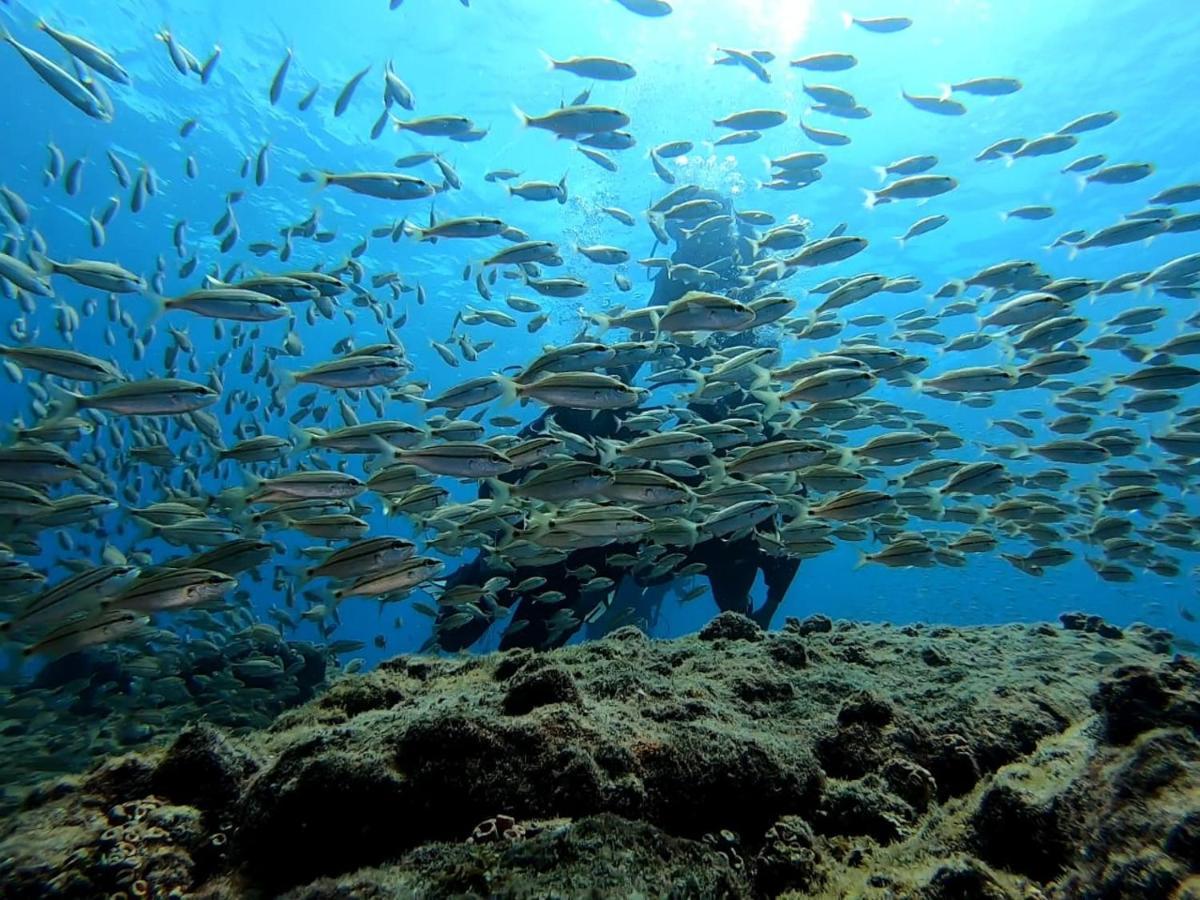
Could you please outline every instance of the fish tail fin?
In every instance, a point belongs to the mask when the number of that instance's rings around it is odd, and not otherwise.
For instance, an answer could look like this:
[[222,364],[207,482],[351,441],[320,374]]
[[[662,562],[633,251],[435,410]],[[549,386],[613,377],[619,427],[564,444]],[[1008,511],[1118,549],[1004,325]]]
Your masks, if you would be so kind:
[[162,525],[135,516],[133,519],[133,526],[135,531],[140,538],[147,539],[158,536],[162,531]]
[[[368,466],[368,471],[377,471],[404,460],[404,451],[396,447],[377,434],[371,437],[371,442],[375,447],[374,453],[378,458],[373,460]],[[426,426],[426,439],[430,435]]]
[[2,427],[3,437],[5,444],[17,443],[21,431],[26,426],[23,420],[20,416],[16,416],[11,423],[7,424]]
[[939,96],[941,100],[947,100],[951,98],[953,91],[953,86],[948,83],[943,83],[938,86],[939,90]]
[[930,498],[930,508],[937,516],[938,520],[943,520],[945,509],[942,497],[941,491],[937,489],[928,489],[928,494]]
[[723,460],[715,455],[708,455],[708,460],[709,478],[710,482],[713,486],[717,486],[730,480],[726,466]]
[[779,410],[781,403],[780,395],[774,391],[768,390],[761,390],[759,391],[751,391],[752,396],[764,404],[764,420],[768,420]]
[[1086,189],[1088,182],[1087,177],[1083,175],[1078,175],[1075,180],[1076,182],[1077,192],[1082,192]]
[[862,191],[864,195],[864,208],[870,210],[872,209],[880,202],[876,192],[865,188]]
[[546,71],[553,71],[561,67],[560,66],[559,62],[552,57],[546,50],[538,48],[538,53],[546,63]]
[[751,390],[761,390],[769,388],[771,381],[771,375],[770,370],[762,366],[752,365],[748,367],[753,374],[754,378],[751,384]]
[[284,370],[279,373],[279,383],[277,389],[278,394],[282,397],[287,395],[296,387],[299,382],[295,373],[288,370]]
[[313,445],[316,438],[323,434],[322,430],[315,428],[302,428],[297,425],[293,424],[289,426],[289,432],[293,441],[294,447],[296,452],[304,452],[310,449]]
[[32,266],[38,274],[45,276],[54,274],[57,270],[57,263],[46,255],[32,248],[28,252],[28,256]]
[[903,236],[898,236],[894,238],[897,242],[900,249],[904,249],[907,243],[907,239]]
[[599,464],[605,467],[609,467],[616,461],[618,453],[619,445],[614,441],[605,438],[597,437],[593,440],[593,444],[599,456]]
[[880,166],[876,166],[871,169],[878,177],[881,184],[886,181],[888,173],[886,167]]
[[845,29],[851,28],[854,23],[854,17],[852,13],[848,11],[842,11],[840,15]]
[[511,108],[514,115],[523,127],[529,127],[532,122],[532,118],[529,116],[514,103]]
[[228,499],[230,517],[236,520],[240,519],[245,515],[247,508],[262,489],[265,480],[242,468],[240,472],[243,483],[242,488],[229,491],[227,495]]
[[805,508],[802,501],[793,497],[779,497],[779,503],[781,510],[785,508],[791,520],[799,518],[803,513]]
[[80,408],[86,406],[85,395],[71,391],[59,385],[47,382],[47,385],[52,397],[58,403],[58,409],[51,421],[58,420],[71,416]]
[[867,565],[870,561],[868,553],[864,550],[859,550],[857,559],[851,570],[856,571]]
[[[1153,349],[1147,346],[1138,344],[1131,344],[1125,348],[1125,352],[1129,354],[1135,354],[1139,356],[1138,362],[1143,362],[1154,353]],[[1169,361],[1174,360],[1170,356]]]
[[520,387],[519,383],[515,380],[499,373],[495,373],[495,377],[500,385],[502,390],[498,403],[501,408],[510,406],[518,400]]
[[1004,154],[1005,164],[1004,162],[1005,168],[1010,168],[1014,165],[1015,161],[1015,157],[1011,154]]
[[151,302],[152,308],[148,318],[147,325],[154,325],[169,309],[169,301],[167,297],[148,291],[143,295]]
[[491,508],[495,509],[504,505],[510,501],[512,495],[511,488],[509,485],[497,478],[484,479],[491,495]]
[[612,318],[602,313],[591,313],[587,312],[581,307],[580,312],[582,317],[594,325],[598,326],[597,337],[599,337],[606,333],[612,326]]
[[558,183],[559,191],[558,202],[561,206],[566,203],[568,198],[567,184],[568,172],[565,172]]

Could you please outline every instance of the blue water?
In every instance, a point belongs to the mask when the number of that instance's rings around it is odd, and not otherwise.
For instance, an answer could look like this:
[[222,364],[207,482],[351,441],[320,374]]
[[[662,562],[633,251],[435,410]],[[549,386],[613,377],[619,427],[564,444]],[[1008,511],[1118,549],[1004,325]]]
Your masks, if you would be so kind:
[[[0,17],[18,40],[61,62],[66,54],[31,26],[38,15],[107,49],[130,71],[132,86],[106,84],[117,109],[111,124],[90,120],[41,83],[10,47],[0,52],[1,181],[25,197],[53,258],[104,258],[149,276],[160,254],[167,260],[166,294],[183,293],[213,266],[269,270],[336,264],[376,226],[428,216],[429,201],[394,203],[301,183],[296,176],[312,168],[388,171],[396,156],[438,149],[458,169],[464,188],[437,196],[438,217],[488,213],[563,247],[567,272],[587,279],[593,289],[581,300],[543,300],[552,320],[538,334],[479,325],[471,338],[497,342],[475,363],[450,369],[428,345],[445,338],[459,309],[484,305],[460,272],[503,242],[374,240],[359,261],[371,273],[394,271],[427,293],[424,307],[408,292],[392,305],[409,316],[400,336],[432,396],[462,379],[525,363],[547,344],[568,343],[580,328],[576,309],[644,304],[652,286],[635,262],[621,267],[636,287],[624,295],[613,286],[611,270],[572,253],[574,244],[613,243],[646,257],[654,240],[643,222],[629,229],[599,211],[612,204],[637,213],[668,189],[652,172],[646,149],[667,140],[694,140],[695,152],[672,163],[679,177],[731,195],[737,206],[809,218],[820,235],[843,223],[872,242],[865,252],[844,263],[804,272],[783,285],[804,311],[817,304],[802,291],[832,276],[872,271],[916,275],[925,285],[919,294],[880,294],[848,311],[898,313],[920,305],[939,285],[1005,259],[1031,258],[1056,277],[1110,278],[1198,250],[1196,233],[1161,236],[1151,243],[1068,254],[1044,249],[1062,232],[1111,225],[1163,187],[1200,179],[1196,106],[1200,83],[1191,36],[1200,33],[1200,7],[1151,0],[862,3],[857,15],[909,14],[916,24],[899,34],[874,34],[842,26],[843,3],[796,0],[679,0],[668,18],[642,18],[608,0],[473,0],[469,9],[448,0],[409,0],[392,12],[384,0],[330,3],[78,1],[0,6]],[[1031,579],[993,554],[972,556],[964,569],[854,569],[858,547],[844,545],[804,564],[779,614],[968,624],[1046,619],[1082,607],[1119,623],[1145,620],[1199,640],[1200,632],[1178,615],[1194,598],[1193,555],[1170,550],[1185,574],[1173,580],[1142,572],[1128,585],[1102,582],[1082,558]],[[639,74],[630,82],[594,84],[592,100],[627,111],[638,145],[614,156],[620,172],[605,172],[547,132],[523,128],[511,108],[547,113],[592,83],[568,73],[547,71],[539,49],[560,58],[574,54],[609,55],[633,63]],[[414,115],[465,114],[489,132],[472,144],[387,131],[376,141],[368,135],[381,110],[381,71],[389,58],[417,98]],[[105,346],[103,317],[82,322],[73,347],[116,360],[129,374],[153,376],[161,365],[168,323],[189,333],[204,369],[226,346],[206,320],[170,312],[139,363],[120,328],[116,348]],[[366,662],[421,646],[431,622],[402,604],[344,603],[335,637],[367,640]],[[960,187],[919,207],[908,201],[865,210],[862,189],[880,186],[872,167],[930,152]],[[925,399],[910,391],[883,386],[871,395],[925,411],[971,440],[1010,445],[1016,440],[985,423],[1046,402],[1044,392],[1023,392],[980,411]],[[998,138],[1047,134],[1079,115],[1112,109],[1122,117],[1064,154],[1006,164],[972,159]],[[850,89],[874,114],[861,122],[807,115],[806,123],[851,134],[848,147],[816,148],[796,129],[804,78]],[[913,109],[899,93],[936,94],[941,84],[986,75],[1019,76],[1024,90],[1000,98],[962,96],[969,114],[945,118]],[[297,325],[306,353],[275,365],[297,369],[331,358],[333,343],[353,332],[359,346],[385,337],[370,313],[355,309],[357,319]],[[766,174],[763,157],[817,148],[830,155],[823,180],[797,193],[757,190]],[[1096,321],[1084,340],[1127,306],[1162,302],[1171,314],[1139,342],[1153,347],[1176,333],[1191,304],[1145,293],[1082,300],[1077,308]],[[1130,185],[1080,187],[1059,169],[1088,153],[1157,164],[1153,177]],[[759,106],[786,109],[791,120],[748,146],[712,148],[713,118]],[[552,182],[568,172],[570,203],[526,203],[482,176],[501,166]],[[244,249],[252,241],[277,241],[280,227],[305,220],[315,208],[333,242],[296,241],[291,261],[257,260]],[[135,216],[104,158],[107,149],[157,172],[160,192]],[[155,32],[164,26],[203,62],[218,43],[223,53],[209,85],[177,73]],[[685,607],[668,599],[653,629],[658,637],[692,632],[716,611],[707,595]],[[773,50],[772,84],[762,84],[743,68],[711,65],[715,45]],[[50,139],[71,159],[87,159],[79,195],[41,183]],[[853,52],[861,62],[847,73],[807,73],[787,67],[788,58],[831,50]],[[235,209],[242,239],[223,255],[212,227],[235,188],[247,193]],[[91,247],[86,219],[114,194],[123,201],[102,249]],[[182,218],[200,265],[190,279],[181,279],[170,233]],[[919,217],[945,212],[951,224],[902,248],[893,239]],[[264,187],[238,175],[243,159],[269,140],[271,172]],[[42,298],[30,323],[42,343],[59,346],[53,302]],[[1120,354],[1099,351],[1080,383],[1134,368]],[[30,418],[28,389],[5,383],[0,416]],[[333,101],[348,78],[368,64],[372,67],[343,117],[333,117]],[[913,346],[940,368],[1001,360],[992,350],[938,360],[937,348]],[[179,553],[126,527],[112,542],[165,557]],[[267,86],[287,47],[295,54],[280,103],[270,106]],[[1046,221],[1001,220],[1001,212],[1029,204],[1051,204],[1057,214]],[[222,372],[225,388],[262,391],[238,371],[242,350]],[[840,339],[785,344],[785,360],[834,348]],[[251,586],[259,614],[281,601],[269,578]],[[58,300],[78,307],[92,292],[56,277]],[[372,534],[409,533],[405,522],[375,512]],[[1155,414],[1132,423],[1142,436],[1165,429],[1170,414]],[[151,303],[133,294],[122,305],[141,323],[149,322]],[[286,325],[264,323],[257,352],[283,340]],[[97,555],[100,541],[79,532],[74,555]],[[46,534],[41,567],[68,555]],[[321,542],[276,531],[291,551]],[[947,320],[951,336],[975,328],[970,317]],[[388,415],[417,421],[417,407],[394,405]],[[296,103],[317,82],[321,90],[306,113]],[[1095,467],[1076,467],[1072,489],[1093,478]],[[6,331],[20,310],[7,300],[1,314]],[[1050,467],[1036,460],[1011,464],[1015,472]],[[315,640],[317,628],[302,621],[295,636]],[[113,532],[127,515],[118,509],[103,522]],[[188,154],[198,161],[199,178],[184,177]],[[178,128],[189,117],[200,123],[186,140]],[[376,632],[387,635],[386,650],[368,645]],[[278,561],[290,571],[303,564],[289,554]],[[223,420],[230,444],[237,416]],[[495,647],[495,629],[477,647]]]

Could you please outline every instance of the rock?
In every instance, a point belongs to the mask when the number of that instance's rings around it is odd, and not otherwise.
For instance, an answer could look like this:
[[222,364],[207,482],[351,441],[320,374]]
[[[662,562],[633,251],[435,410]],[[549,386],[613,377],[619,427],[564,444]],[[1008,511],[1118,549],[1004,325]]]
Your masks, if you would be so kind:
[[155,765],[143,755],[127,754],[107,760],[86,776],[81,787],[84,791],[98,796],[110,804],[141,797],[151,793]]
[[719,614],[700,630],[698,637],[705,641],[712,641],[721,639],[751,641],[761,641],[765,638],[762,630],[755,622],[746,616],[732,611],[726,611]]
[[[206,900],[284,894],[304,898],[597,895],[692,896],[888,896],[942,900],[1031,896],[1145,898],[1163,890],[1191,896],[1200,827],[1200,669],[1189,659],[1164,660],[1143,628],[1129,626],[1122,641],[1101,638],[1102,620],[1084,616],[1083,633],[1048,642],[1044,628],[891,627],[846,621],[763,634],[735,616],[718,619],[722,639],[649,640],[632,628],[609,638],[545,652],[518,651],[477,658],[397,657],[369,674],[341,678],[320,697],[282,713],[269,727],[232,736],[208,726],[188,728],[168,746],[113,759],[82,777],[61,773],[15,802],[0,838],[0,896],[107,896],[126,889],[115,877],[136,870],[157,897],[179,891]],[[929,647],[955,662],[935,670],[919,660]],[[138,849],[122,847],[127,830]]]
[[1184,863],[1194,872],[1200,872],[1200,809],[1192,809],[1183,815],[1171,829],[1168,834],[1164,848],[1169,854]]
[[939,736],[932,747],[922,760],[922,764],[929,770],[938,785],[939,799],[957,796],[967,793],[978,783],[982,775],[980,767],[970,742],[961,735],[951,733]]
[[[819,800],[823,777],[814,760],[798,748],[770,740],[766,735],[729,734],[725,729],[695,726],[676,731],[671,743],[645,742],[633,750],[645,789],[649,819],[673,833],[696,837],[707,831],[728,828],[745,833],[762,834],[779,816],[790,811],[815,809]],[[746,803],[746,797],[754,797],[754,803]]]
[[1085,613],[1079,612],[1063,613],[1059,617],[1064,629],[1081,631],[1085,629],[1088,621],[1088,617]]
[[580,694],[570,673],[561,667],[553,666],[539,666],[531,669],[527,666],[512,677],[503,701],[504,712],[509,715],[523,715],[537,708],[552,704],[562,703],[577,706],[581,705]]
[[972,820],[976,850],[983,859],[996,866],[1025,875],[1039,882],[1051,881],[1070,864],[1072,845],[1055,802],[1041,802],[1031,794],[1006,783],[997,783],[984,793]]
[[1181,659],[1158,669],[1141,666],[1123,666],[1102,681],[1092,701],[1094,708],[1101,713],[1106,738],[1110,743],[1125,744],[1148,729],[1175,724],[1184,725],[1193,729],[1200,728],[1200,696],[1197,691],[1200,673],[1194,662]]
[[748,703],[784,703],[792,700],[795,695],[795,690],[790,682],[784,679],[761,673],[752,673],[747,677],[740,678],[734,681],[731,686],[735,696]]
[[767,644],[768,653],[774,661],[789,668],[798,669],[805,668],[808,664],[808,654],[805,645],[797,636],[783,632],[770,634]]
[[251,874],[271,892],[330,872],[341,873],[387,858],[412,841],[414,829],[419,828],[400,779],[384,761],[364,753],[348,753],[330,748],[318,754],[285,753],[253,781],[241,802],[237,820],[254,825],[241,830],[237,837],[237,853]]
[[212,814],[222,812],[238,800],[248,779],[258,768],[252,757],[232,744],[219,730],[206,723],[200,723],[182,731],[154,770],[151,783],[154,792],[175,802],[197,807]]
[[869,776],[859,781],[832,785],[826,791],[820,816],[817,820],[818,827],[824,834],[850,836],[868,836],[882,845],[898,841],[905,832],[906,824],[915,818],[913,809],[897,797],[889,793],[878,776]]
[[895,756],[884,764],[881,773],[890,790],[902,799],[918,812],[924,812],[937,795],[937,783],[929,771],[912,761]]
[[931,646],[922,648],[921,653],[921,659],[927,665],[933,667],[942,667],[950,665],[951,660],[941,649]]
[[396,685],[378,673],[373,672],[356,679],[338,679],[318,701],[318,705],[323,709],[341,710],[348,717],[352,717],[371,710],[387,709],[404,699],[405,693]]
[[606,641],[618,643],[641,644],[648,643],[650,639],[641,629],[634,625],[626,625],[614,630],[605,636]]
[[838,713],[837,720],[840,726],[844,726],[859,723],[878,728],[891,724],[894,712],[890,704],[877,696],[866,691],[860,691],[844,703]]
[[532,650],[525,648],[520,648],[499,653],[494,671],[494,677],[499,681],[504,681],[510,678],[530,662],[535,656]]
[[930,879],[921,894],[923,900],[1018,900],[1019,895],[1003,888],[984,865],[972,858],[941,865]]
[[[673,837],[645,823],[631,822],[608,814],[573,821],[552,823],[529,836],[493,842],[431,844],[404,854],[394,866],[364,869],[341,878],[324,878],[284,894],[282,900],[381,900],[385,898],[477,896],[514,897],[717,897],[741,900],[752,895],[749,883],[719,851],[701,842]],[[527,832],[529,823],[517,823]]]
[[833,777],[847,779],[859,778],[878,769],[889,755],[890,749],[887,743],[881,739],[880,732],[875,726],[862,723],[853,723],[846,725],[840,725],[834,733],[820,737],[816,745],[817,755],[826,773]]
[[1111,872],[1095,892],[1096,896],[1118,900],[1148,900],[1152,898],[1177,898],[1175,891],[1187,874],[1186,869],[1174,860],[1155,850],[1147,850],[1132,858],[1114,860]]
[[814,614],[800,621],[796,629],[802,636],[811,634],[824,633],[830,633],[833,629],[833,621],[827,616],[819,614]]
[[1116,626],[1102,621],[1094,630],[1099,636],[1109,639],[1122,639],[1124,636],[1124,632]]
[[822,882],[821,857],[815,846],[815,835],[807,822],[799,816],[785,816],[769,828],[764,837],[762,848],[754,859],[756,887],[761,895],[774,896],[789,891],[810,892]]
[[1118,797],[1125,798],[1154,795],[1187,776],[1194,760],[1200,757],[1200,741],[1191,735],[1177,730],[1149,731],[1134,739],[1128,747],[1128,752],[1122,755],[1122,762],[1112,769],[1111,784]]

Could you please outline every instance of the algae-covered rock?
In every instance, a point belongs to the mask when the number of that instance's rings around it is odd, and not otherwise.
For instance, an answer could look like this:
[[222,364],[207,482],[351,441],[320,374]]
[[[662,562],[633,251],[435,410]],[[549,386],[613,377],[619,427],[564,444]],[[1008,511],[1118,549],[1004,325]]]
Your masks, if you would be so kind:
[[206,723],[201,723],[183,730],[166,752],[153,772],[151,786],[154,792],[177,802],[194,806],[213,813],[223,812],[238,799],[245,781],[259,767],[252,757],[234,744],[221,731]]
[[403,855],[394,866],[365,869],[336,878],[323,878],[284,894],[282,900],[371,900],[402,897],[445,898],[468,896],[520,897],[718,897],[734,899],[754,896],[749,883],[720,853],[701,842],[672,837],[645,823],[631,822],[608,814],[569,822],[551,823],[515,840],[430,844]]
[[279,716],[268,728],[235,735],[204,723],[186,728],[167,746],[108,759],[88,772],[60,774],[30,791],[0,831],[0,897],[91,897],[148,890],[153,897],[178,892],[209,899],[286,894],[299,898],[502,896],[819,896],[961,898],[1189,896],[1200,859],[1200,679],[1195,664],[1161,656],[1161,635],[1135,626],[1115,640],[1086,616],[1070,630],[1033,626],[967,629],[862,625],[815,617],[767,634],[747,618],[726,613],[696,637],[661,642],[625,627],[600,640],[543,653],[514,651],[482,657],[396,657],[369,674],[340,678],[322,695]]
[[576,705],[580,704],[580,694],[569,671],[560,667],[544,666],[531,669],[523,669],[512,676],[504,701],[504,711],[510,715],[522,715],[536,708],[551,704],[562,703]]
[[940,865],[921,892],[921,900],[1016,900],[1020,895],[1005,889],[985,866],[972,859],[964,859]]
[[1181,658],[1166,666],[1154,670],[1145,666],[1122,666],[1103,682],[1094,699],[1095,708],[1102,713],[1106,737],[1112,743],[1126,743],[1145,731],[1157,727],[1178,724],[1195,730],[1200,728],[1200,667],[1193,661]]
[[812,827],[800,816],[785,816],[770,827],[764,836],[762,848],[755,858],[756,886],[763,895],[774,896],[785,891],[808,891],[818,886],[823,878],[822,859]]
[[752,641],[761,641],[764,637],[762,630],[752,619],[739,613],[731,611],[721,613],[701,629],[698,636],[701,640],[712,641],[722,639]]
[[1051,881],[1070,861],[1070,838],[1064,812],[1054,798],[1043,799],[1009,784],[1000,783],[993,786],[984,793],[974,819],[978,850],[984,859],[999,867],[1026,875],[1037,881]]

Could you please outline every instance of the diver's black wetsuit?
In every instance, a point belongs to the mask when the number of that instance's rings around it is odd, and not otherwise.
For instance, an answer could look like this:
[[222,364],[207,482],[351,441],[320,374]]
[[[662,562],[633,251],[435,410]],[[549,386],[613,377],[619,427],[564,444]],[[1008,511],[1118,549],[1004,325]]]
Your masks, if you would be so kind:
[[[653,623],[667,586],[678,576],[671,572],[652,582],[637,580],[629,570],[607,561],[616,554],[637,554],[637,543],[613,543],[606,546],[573,550],[562,563],[517,571],[513,583],[535,574],[547,580],[537,593],[562,592],[564,599],[551,604],[534,602],[505,588],[496,595],[496,603],[514,611],[499,647],[551,647],[563,645],[582,625],[582,620],[598,605],[600,594],[581,594],[583,580],[567,573],[582,567],[594,568],[597,576],[614,580],[613,604],[633,604],[631,619],[644,618]],[[715,601],[720,611],[736,611],[752,617],[764,628],[768,627],[799,567],[799,560],[766,553],[752,534],[736,540],[714,538],[689,547],[669,548],[686,556],[677,569],[694,562],[704,563]],[[527,438],[543,432],[549,417],[565,430],[587,438],[632,439],[640,436],[623,428],[622,419],[632,411],[589,411],[551,407],[520,433]],[[671,259],[700,266],[737,253],[738,236],[731,232],[688,240],[673,224],[669,229],[679,245]],[[440,609],[436,646],[452,652],[472,645],[491,626],[487,620],[475,619],[457,628],[444,627],[453,609]],[[482,585],[490,576],[512,574],[490,569],[485,553],[448,576],[447,587],[465,583]],[[691,407],[692,412],[714,423],[727,417],[729,409],[751,399],[740,391],[721,402]],[[690,289],[660,273],[648,305],[661,305],[673,301]],[[761,570],[767,590],[765,602],[756,609],[751,606],[750,591]],[[551,621],[564,610],[571,611],[577,621],[571,627],[555,629]],[[609,373],[631,384],[637,368],[609,369]],[[516,483],[528,474],[523,470],[506,475],[503,480]],[[700,357],[708,352],[680,348],[681,355]],[[698,480],[680,478],[695,487]],[[701,193],[726,202],[719,195]]]

